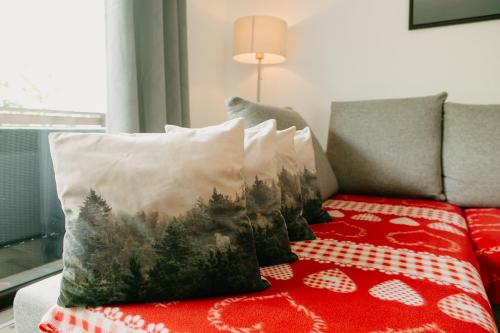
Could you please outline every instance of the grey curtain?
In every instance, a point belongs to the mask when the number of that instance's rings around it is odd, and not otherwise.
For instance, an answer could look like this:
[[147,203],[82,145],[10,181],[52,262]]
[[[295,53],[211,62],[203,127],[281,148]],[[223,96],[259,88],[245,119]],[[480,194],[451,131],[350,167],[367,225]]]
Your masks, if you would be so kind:
[[187,55],[186,8],[185,0],[106,0],[106,36],[108,105],[107,126],[109,132],[163,132],[165,123],[189,127]]

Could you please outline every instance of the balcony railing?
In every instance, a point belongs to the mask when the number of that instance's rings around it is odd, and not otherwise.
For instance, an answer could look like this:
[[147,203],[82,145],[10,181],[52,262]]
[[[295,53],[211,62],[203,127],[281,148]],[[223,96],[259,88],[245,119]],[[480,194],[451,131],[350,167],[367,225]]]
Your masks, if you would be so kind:
[[78,128],[82,127],[89,128],[103,128],[106,124],[105,114],[101,113],[94,113],[50,110],[30,109],[8,108],[0,108],[0,127],[47,127],[51,128],[56,127],[61,128]]
[[64,215],[57,196],[53,169],[48,140],[48,133],[53,132],[103,132],[105,128],[105,115],[100,113],[67,112],[63,111],[18,109],[0,108],[0,304],[4,294],[9,295],[21,285],[61,269],[62,240],[64,233]]

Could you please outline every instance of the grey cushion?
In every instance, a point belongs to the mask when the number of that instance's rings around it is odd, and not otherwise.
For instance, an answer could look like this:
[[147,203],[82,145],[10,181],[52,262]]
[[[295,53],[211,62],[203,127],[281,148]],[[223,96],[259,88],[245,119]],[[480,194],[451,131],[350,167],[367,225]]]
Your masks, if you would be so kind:
[[39,332],[38,325],[44,315],[48,312],[50,308],[56,304],[60,288],[61,274],[59,274],[40,281],[19,290],[16,295],[14,301],[14,315],[16,323],[16,329],[17,333],[32,333]]
[[445,103],[443,151],[443,168],[445,193],[449,201],[454,204],[466,207],[500,207],[500,105],[466,105],[450,103]]
[[[244,117],[245,121],[245,127],[251,127],[269,119],[276,119],[277,123],[277,129],[282,130],[294,126],[299,130],[309,126],[298,112],[288,108],[282,108],[255,103],[243,99],[238,97],[233,97],[226,100],[226,109],[230,118]],[[322,198],[324,200],[336,193],[338,189],[337,179],[327,159],[324,151],[313,133],[313,142],[315,153],[315,160],[319,185]]]
[[328,158],[335,171],[341,192],[375,195],[428,198],[443,200],[441,160],[442,115],[446,92],[435,96],[399,99],[350,102],[333,102],[330,125],[327,153]]

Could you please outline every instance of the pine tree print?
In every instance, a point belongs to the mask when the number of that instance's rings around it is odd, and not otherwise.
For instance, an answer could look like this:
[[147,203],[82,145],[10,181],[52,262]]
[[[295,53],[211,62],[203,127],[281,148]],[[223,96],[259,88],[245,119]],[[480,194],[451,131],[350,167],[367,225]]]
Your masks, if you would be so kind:
[[247,211],[253,230],[258,260],[261,266],[295,261],[298,257],[291,252],[289,238],[285,220],[280,211],[280,196],[279,187],[274,183],[268,184],[256,177],[253,184],[246,187]]
[[[211,198],[205,203],[201,200],[189,211],[182,215],[171,218],[162,218],[155,212],[139,212],[134,215],[116,215],[101,196],[92,189],[81,206],[77,219],[69,224],[67,237],[74,238],[72,243],[78,245],[65,250],[65,269],[58,303],[63,306],[94,306],[119,303],[164,301],[239,292],[249,292],[263,289],[269,285],[260,279],[255,256],[252,228],[246,217],[244,196],[240,195],[233,199],[214,190]],[[65,280],[67,274],[71,279]]]
[[309,224],[321,223],[331,221],[332,219],[330,215],[325,211],[322,208],[321,194],[320,193],[316,174],[310,171],[305,167],[301,177],[301,189],[303,208],[303,215],[306,219]]
[[279,185],[281,189],[281,210],[286,222],[290,241],[311,240],[316,238],[310,229],[307,222],[302,215],[302,211],[303,211],[300,184],[300,179],[298,175],[294,175],[284,168],[279,172]]

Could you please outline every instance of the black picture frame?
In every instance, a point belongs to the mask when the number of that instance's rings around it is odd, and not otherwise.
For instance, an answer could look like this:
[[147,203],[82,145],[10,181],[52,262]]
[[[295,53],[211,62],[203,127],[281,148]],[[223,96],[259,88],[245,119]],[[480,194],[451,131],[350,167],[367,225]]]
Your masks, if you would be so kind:
[[[415,2],[420,0],[410,0],[409,23],[409,29],[412,30],[435,27],[444,26],[467,23],[500,19],[500,10],[498,13],[494,13],[487,15],[475,16],[464,18],[450,19],[439,21],[424,23],[415,23],[414,17],[415,7]],[[438,1],[446,1],[444,0],[435,0]]]

